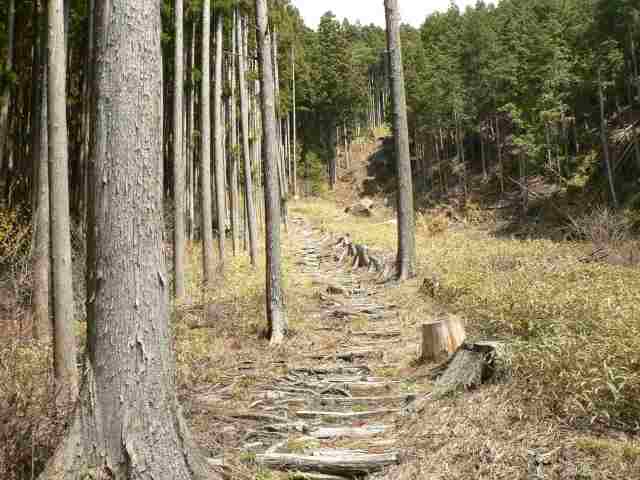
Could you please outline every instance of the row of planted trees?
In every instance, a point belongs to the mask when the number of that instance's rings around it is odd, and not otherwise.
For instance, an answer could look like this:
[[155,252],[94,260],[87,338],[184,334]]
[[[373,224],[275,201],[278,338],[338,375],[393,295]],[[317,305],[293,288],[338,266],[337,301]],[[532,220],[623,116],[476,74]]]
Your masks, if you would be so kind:
[[[259,223],[264,227],[266,267],[266,306],[271,344],[282,343],[287,330],[281,274],[280,229],[286,218],[287,198],[297,190],[297,139],[294,27],[300,18],[286,3],[248,2],[175,2],[171,9],[171,35],[161,35],[163,6],[156,0],[124,0],[96,1],[34,0],[17,5],[8,0],[9,72],[4,82],[7,111],[3,110],[2,191],[3,209],[23,205],[33,213],[34,335],[45,343],[53,336],[55,375],[62,405],[74,405],[67,435],[40,478],[193,479],[218,478],[193,442],[178,406],[174,382],[174,358],[170,338],[170,297],[185,298],[186,238],[201,239],[204,294],[223,281],[227,228],[230,224],[232,253],[240,253],[242,232],[253,264],[257,262]],[[394,107],[394,121],[401,188],[398,275],[404,279],[414,274],[413,213],[397,1],[386,0]],[[86,359],[80,383],[77,362],[72,276],[72,223],[86,240]],[[166,269],[164,229],[173,218],[173,275]],[[283,63],[279,40],[279,31],[289,32],[289,57]],[[290,65],[291,93],[282,87],[281,66]],[[17,79],[21,75],[30,80],[30,88]]]
[[[138,478],[137,467],[123,460],[128,454],[152,458],[153,470],[166,478],[204,478],[207,468],[190,441],[177,409],[173,384],[173,355],[169,339],[169,285],[173,285],[178,302],[185,298],[186,239],[201,240],[204,295],[223,280],[227,225],[231,231],[233,254],[241,253],[241,230],[253,265],[257,263],[259,235],[265,234],[267,267],[267,310],[272,343],[282,342],[287,326],[281,282],[280,221],[290,190],[295,192],[295,127],[288,111],[279,105],[277,26],[295,12],[285,5],[272,9],[270,18],[266,2],[177,2],[169,8],[173,22],[168,34],[161,36],[162,12],[158,1],[75,2],[35,0],[7,6],[7,51],[9,60],[3,81],[1,172],[2,209],[20,208],[31,213],[33,228],[33,285],[34,337],[45,344],[51,340],[60,406],[81,397],[69,435],[44,474],[47,478],[68,478],[86,465],[100,465],[93,455],[109,457],[104,467],[118,478]],[[72,265],[85,262],[71,246],[72,231],[86,247],[86,305],[88,369],[81,380],[78,373]],[[174,273],[168,274],[162,256],[164,222],[173,226]],[[133,415],[152,430],[158,426],[162,439],[138,438],[139,429],[128,422]],[[128,436],[132,444],[123,451],[120,436]],[[85,450],[85,445],[100,445],[98,453]],[[161,441],[165,453],[155,450]],[[129,388],[134,378],[139,387]],[[174,199],[170,209],[165,199]],[[100,425],[114,425],[101,431]]]
[[[208,69],[203,63],[203,0],[184,0],[181,28],[175,22],[175,5],[167,0],[162,6],[164,169],[164,185],[168,198],[174,198],[173,146],[177,143],[185,162],[184,199],[186,237],[193,240],[201,235],[201,181],[202,136],[206,133],[202,97],[203,78],[208,72],[212,87],[210,120],[214,141],[210,142],[212,158],[222,155],[221,171],[214,168],[212,178],[214,186],[224,185],[224,201],[219,219],[216,207],[219,188],[214,192],[212,222],[215,228],[222,217],[232,234],[234,251],[249,237],[250,227],[245,181],[247,168],[242,153],[241,96],[246,93],[249,131],[248,138],[257,219],[262,218],[260,149],[260,114],[255,103],[259,93],[256,72],[257,61],[253,23],[246,20],[250,1],[217,1],[212,4],[214,20],[209,32],[211,43],[207,57]],[[279,177],[283,198],[303,192],[297,178],[303,180],[304,192],[311,192],[320,179],[315,173],[321,167],[335,184],[336,145],[350,146],[354,139],[388,121],[390,98],[384,29],[371,25],[340,23],[330,12],[324,16],[316,32],[307,28],[289,0],[274,1],[269,20],[273,26],[272,45],[276,91],[277,132],[281,140]],[[38,89],[43,83],[37,53],[42,41],[43,4],[36,0],[16,1],[0,0],[0,42],[8,60],[0,73],[0,84],[3,101],[0,113],[0,198],[6,207],[23,206],[32,209],[35,204],[36,176],[34,157],[38,151],[37,120],[40,103]],[[72,220],[81,228],[86,217],[90,122],[92,55],[95,43],[91,11],[95,8],[95,0],[67,0],[64,7],[67,54],[67,100],[69,171]],[[173,60],[178,33],[182,36],[179,65]],[[174,113],[179,111],[182,135],[174,133]],[[245,73],[241,86],[238,65],[241,56]],[[183,87],[177,91],[176,81],[182,82]]]
[[[309,177],[322,164],[332,186],[337,180],[337,144],[349,152],[354,138],[383,125],[389,113],[390,93],[384,29],[339,22],[328,12],[316,32],[306,28],[297,10],[285,0],[272,2],[270,13],[270,58],[264,60],[273,66],[276,152],[277,162],[273,171],[263,162],[265,125],[259,101],[263,89],[258,74],[258,45],[253,3],[245,1],[217,1],[187,0],[162,3],[162,109],[159,113],[164,135],[160,175],[166,200],[165,210],[174,238],[174,283],[177,299],[184,298],[185,241],[202,240],[203,285],[210,287],[224,267],[227,233],[234,256],[245,249],[255,266],[260,238],[263,233],[268,244],[278,244],[278,232],[269,224],[286,222],[287,198],[299,194],[298,177],[304,178],[305,193],[310,192]],[[33,273],[34,335],[39,338],[50,338],[53,325],[68,326],[57,334],[59,349],[59,376],[74,376],[69,359],[75,356],[70,326],[73,315],[71,233],[76,233],[81,242],[88,232],[89,211],[95,194],[91,190],[92,155],[91,140],[96,128],[92,110],[97,93],[96,88],[96,0],[63,0],[61,10],[63,29],[55,39],[63,46],[52,45],[49,4],[43,0],[3,0],[6,26],[0,33],[8,59],[2,74],[2,105],[0,131],[0,197],[4,209],[19,208],[32,214],[34,237]],[[270,296],[270,319],[283,326],[274,329],[276,342],[286,329],[279,282],[274,281]],[[279,278],[277,249],[267,248],[270,277]],[[50,314],[48,298],[55,299]]]
[[[270,64],[275,66],[273,80],[276,115],[277,165],[272,173],[262,159],[264,122],[259,100],[262,90],[258,73],[257,39],[253,5],[248,2],[189,2],[163,5],[163,62],[162,110],[157,113],[164,132],[161,179],[166,197],[173,199],[172,222],[175,239],[175,288],[178,298],[184,298],[185,240],[203,239],[203,268],[205,285],[211,286],[224,262],[226,230],[230,230],[234,255],[246,247],[254,266],[257,260],[259,237],[264,230],[269,234],[266,211],[296,192],[296,161],[295,116],[291,94],[293,75],[278,81],[279,27],[286,32],[284,44],[291,50],[281,61],[293,62],[293,38],[301,22],[296,10],[283,3],[274,6],[270,19]],[[74,375],[68,359],[76,357],[70,327],[74,315],[71,273],[71,232],[78,232],[81,239],[88,231],[88,211],[94,198],[90,187],[92,166],[91,137],[96,129],[91,107],[98,93],[95,89],[96,49],[96,1],[61,2],[60,12],[43,0],[5,2],[7,59],[2,84],[0,184],[3,209],[19,208],[32,213],[34,237],[34,335],[39,338],[50,338],[53,325],[70,326],[56,332],[59,348],[56,360],[60,378]],[[278,199],[264,196],[265,186],[275,177]],[[52,31],[53,13],[62,15],[63,31]],[[54,298],[52,314],[56,321],[50,322],[49,297]],[[213,234],[217,233],[218,248],[216,261]],[[286,84],[284,100],[279,87]],[[135,137],[135,124],[129,133]]]
[[[340,137],[348,151],[356,127],[382,126],[390,96],[386,72],[370,64],[384,54],[384,29],[339,24],[332,15],[326,14],[317,33],[305,27],[296,9],[286,1],[273,1],[269,15],[269,58],[262,58],[273,93],[273,106],[276,118],[273,128],[266,123],[259,99],[265,94],[259,73],[260,48],[253,2],[183,0],[161,4],[162,109],[156,112],[164,133],[158,174],[166,200],[164,210],[174,238],[173,286],[178,300],[185,298],[186,241],[202,240],[203,287],[211,289],[223,271],[228,232],[234,256],[245,249],[255,266],[261,235],[266,240],[268,308],[271,337],[278,344],[287,329],[280,283],[279,224],[286,221],[287,199],[298,194],[298,164],[303,157],[303,178],[309,177],[308,157],[325,162],[332,185],[336,179],[336,147]],[[7,59],[1,76],[2,103],[0,111],[0,195],[2,209],[20,209],[31,216],[33,228],[33,287],[34,337],[44,340],[54,337],[56,377],[73,392],[77,389],[76,352],[74,334],[74,285],[71,271],[82,247],[72,254],[72,233],[82,243],[91,239],[90,213],[96,194],[92,187],[97,129],[95,113],[99,67],[98,2],[91,0],[66,0],[58,2],[2,0],[5,27],[0,33]],[[265,151],[267,138],[273,136],[275,152]],[[135,138],[136,124],[121,125]],[[262,161],[273,153],[277,161],[273,166]]]

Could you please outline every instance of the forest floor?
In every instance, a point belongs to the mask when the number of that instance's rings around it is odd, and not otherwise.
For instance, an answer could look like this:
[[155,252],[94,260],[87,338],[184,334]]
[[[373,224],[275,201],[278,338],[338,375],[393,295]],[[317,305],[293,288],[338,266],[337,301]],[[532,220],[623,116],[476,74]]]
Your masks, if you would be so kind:
[[[476,207],[462,211],[440,206],[417,214],[418,275],[405,283],[382,282],[385,276],[356,266],[343,239],[363,245],[384,264],[393,264],[397,228],[386,160],[382,142],[355,147],[350,168],[341,168],[336,191],[324,197],[299,200],[290,205],[288,226],[283,242],[286,304],[291,329],[284,345],[272,349],[264,335],[264,260],[253,270],[245,255],[229,256],[216,288],[202,298],[199,245],[189,246],[189,301],[176,306],[174,324],[180,400],[197,439],[209,456],[217,459],[232,480],[254,480],[355,478],[368,471],[373,479],[547,479],[570,480],[640,479],[640,359],[640,271],[632,264],[620,264],[592,254],[593,244],[503,235],[502,222]],[[14,319],[15,329],[0,333],[0,444],[6,439],[7,451],[0,451],[0,468],[7,464],[7,479],[30,479],[47,459],[62,433],[65,418],[51,406],[49,352],[29,339],[28,307],[0,303],[0,316]],[[419,412],[407,414],[405,407],[432,390],[434,365],[420,362],[420,326],[427,321],[452,316],[461,318],[471,339],[497,338],[509,345],[510,378],[424,404]],[[344,211],[366,195],[373,201],[369,216],[357,216]],[[305,476],[295,472],[306,469],[317,474]],[[85,328],[78,322],[80,343]]]
[[[182,306],[177,336],[183,399],[199,440],[221,459],[233,479],[349,478],[371,471],[370,479],[640,479],[640,443],[637,437],[637,400],[625,398],[636,391],[640,276],[635,268],[579,261],[591,251],[592,245],[547,240],[518,240],[496,236],[488,226],[439,213],[418,215],[419,276],[405,283],[381,282],[381,276],[355,265],[340,239],[366,244],[375,257],[392,264],[396,229],[393,211],[381,195],[371,195],[376,204],[370,217],[355,217],[344,210],[372,190],[372,163],[381,161],[381,142],[361,148],[350,169],[342,169],[336,193],[329,199],[311,199],[292,203],[284,246],[287,304],[292,331],[285,345],[274,350],[256,336],[264,325],[261,272],[247,281],[248,266],[241,260],[229,264],[223,287],[210,300],[213,312],[201,305]],[[463,318],[471,338],[499,338],[513,344],[512,378],[425,404],[421,412],[405,415],[403,408],[432,389],[432,365],[419,362],[419,326],[427,321],[454,315]],[[436,275],[442,283],[428,294],[422,283]],[[317,473],[305,477],[300,470]]]

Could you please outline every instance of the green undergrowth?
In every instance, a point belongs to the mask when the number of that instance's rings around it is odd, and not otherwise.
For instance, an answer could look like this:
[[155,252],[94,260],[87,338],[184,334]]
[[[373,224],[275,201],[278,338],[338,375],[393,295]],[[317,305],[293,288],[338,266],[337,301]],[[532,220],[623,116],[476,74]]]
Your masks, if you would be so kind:
[[[582,263],[578,260],[587,250],[584,244],[543,240],[517,240],[497,238],[472,227],[451,228],[444,219],[424,217],[418,220],[417,239],[419,277],[438,275],[441,286],[435,293],[435,300],[450,312],[463,316],[472,335],[510,340],[514,347],[514,378],[519,384],[523,398],[546,406],[551,413],[576,423],[595,422],[631,430],[639,429],[640,407],[640,322],[640,272],[635,268],[597,263]],[[294,212],[304,215],[331,231],[351,234],[355,241],[394,251],[397,226],[382,216],[366,219],[343,215],[330,201],[299,202],[293,208]]]

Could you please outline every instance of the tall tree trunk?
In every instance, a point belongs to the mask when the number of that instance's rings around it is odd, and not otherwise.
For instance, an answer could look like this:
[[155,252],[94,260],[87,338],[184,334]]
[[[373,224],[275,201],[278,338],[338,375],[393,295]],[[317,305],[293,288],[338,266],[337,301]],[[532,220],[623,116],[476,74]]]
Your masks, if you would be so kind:
[[185,155],[188,175],[187,198],[188,238],[190,242],[194,240],[195,228],[195,196],[197,188],[196,178],[196,168],[194,154],[195,150],[193,142],[195,96],[195,79],[193,73],[194,70],[196,37],[196,21],[191,19],[190,26],[190,33],[189,44],[187,52],[187,58],[188,88],[186,92],[186,106],[185,147]]
[[333,125],[329,127],[327,135],[328,135],[328,146],[330,154],[328,170],[329,176],[329,181],[330,189],[334,190],[337,183],[338,174],[337,155],[337,146],[338,142],[337,133],[337,127]]
[[288,184],[286,176],[286,166],[284,154],[282,128],[280,104],[280,91],[278,53],[278,33],[276,29],[271,32],[271,49],[274,84],[274,97],[276,126],[275,124],[277,143],[276,147],[277,161],[277,169],[280,188],[281,208],[281,218],[286,230],[287,228],[287,218]]
[[607,121],[605,115],[605,101],[603,88],[602,84],[601,73],[599,70],[598,75],[598,85],[600,114],[600,132],[604,158],[608,181],[610,189],[611,197],[614,208],[618,208],[618,202],[615,187],[611,162],[608,136]]
[[127,480],[185,480],[214,478],[195,448],[180,412],[175,389],[175,372],[169,324],[169,285],[162,247],[163,213],[162,155],[163,141],[162,69],[160,35],[160,3],[154,0],[96,2],[96,82],[95,131],[92,148],[95,167],[91,190],[95,194],[91,209],[88,248],[87,341],[88,359],[85,378],[75,418],[64,440],[42,475],[42,479],[68,479],[89,476]]
[[498,161],[498,170],[500,189],[500,195],[504,194],[504,166],[503,161],[501,140],[500,123],[499,117],[496,117],[496,146]]
[[283,340],[288,328],[284,302],[284,293],[282,285],[280,230],[280,197],[277,178],[278,142],[276,131],[275,96],[270,34],[268,28],[268,16],[266,0],[255,0],[258,49],[258,54],[261,73],[261,100],[263,124],[264,161],[266,236],[266,243],[265,247],[267,260],[266,298],[267,316],[269,327],[269,333],[272,345],[280,344]]
[[214,93],[213,107],[214,111],[214,136],[216,205],[218,238],[219,269],[223,270],[225,258],[225,240],[226,220],[224,158],[223,148],[224,142],[223,134],[224,126],[222,119],[222,94],[223,90],[222,79],[223,35],[223,14],[217,13],[215,20],[215,46]]
[[64,45],[64,21],[62,0],[48,0],[48,145],[50,168],[51,250],[52,255],[54,324],[54,368],[56,379],[60,384],[63,394],[71,398],[77,393],[78,381],[78,374],[76,362],[76,345],[74,323],[74,303],[72,279],[68,169],[68,146],[66,108],[66,67]]
[[632,71],[633,75],[634,83],[636,90],[635,95],[637,96],[636,103],[640,101],[640,72],[638,66],[638,62],[636,49],[636,45],[634,35],[635,32],[633,30],[629,32],[630,40],[630,48],[632,60]]
[[520,152],[519,155],[520,180],[521,200],[521,218],[523,222],[526,217],[528,211],[529,197],[528,179],[527,166],[527,158],[524,152]]
[[33,335],[36,340],[49,341],[52,336],[52,325],[49,311],[50,291],[50,214],[47,115],[47,74],[46,51],[47,29],[43,28],[46,23],[45,11],[41,1],[38,11],[37,30],[36,36],[37,40],[36,50],[38,74],[36,75],[37,83],[33,86],[36,90],[33,125],[32,159],[36,174],[37,181],[35,185],[37,189],[37,196],[34,223],[34,245],[32,262],[33,276]]
[[295,50],[292,45],[292,123],[292,137],[293,157],[292,161],[293,167],[292,175],[293,187],[293,193],[295,199],[298,195],[297,172],[297,123],[296,119],[297,113],[296,86]]
[[398,184],[398,249],[397,266],[399,279],[405,280],[415,275],[416,261],[414,208],[413,203],[413,189],[409,145],[405,87],[402,60],[400,33],[400,14],[397,0],[385,0],[385,8],[387,27],[387,41],[389,56],[391,85],[393,93],[393,122]]
[[205,289],[213,287],[214,273],[212,202],[211,167],[211,119],[210,80],[211,0],[204,0],[202,14],[202,45],[201,49],[202,61],[202,75],[200,104],[201,108],[200,121],[201,142],[200,151],[200,177],[202,224],[203,276]]
[[237,58],[238,78],[239,78],[241,125],[242,143],[242,151],[244,166],[245,201],[248,220],[249,246],[250,257],[252,266],[256,267],[258,252],[258,246],[256,212],[254,201],[254,192],[251,153],[249,145],[249,140],[251,135],[249,129],[249,110],[248,87],[246,77],[246,52],[247,48],[244,32],[246,28],[243,24],[240,14],[237,11],[237,24],[236,28],[237,42],[239,49],[239,54]]
[[[11,95],[11,88],[5,87],[0,98],[0,173],[3,169],[4,163],[9,161],[9,154],[5,160],[5,151],[9,130],[9,107]],[[8,23],[8,42],[6,70],[11,72],[13,69],[15,44],[15,0],[9,0]]]
[[240,216],[238,184],[239,169],[238,162],[237,116],[236,101],[236,77],[234,64],[238,55],[238,45],[236,41],[236,33],[237,23],[235,17],[239,14],[234,10],[234,15],[231,34],[232,54],[228,70],[230,85],[229,110],[229,125],[230,131],[228,152],[230,176],[229,175],[230,189],[230,212],[232,231],[232,238],[233,254],[236,255],[240,252]]
[[185,163],[183,145],[183,135],[184,69],[183,0],[175,0],[174,14],[175,18],[174,84],[173,107],[173,170],[174,192],[174,293],[177,301],[181,301],[185,294],[184,276],[185,272]]
[[94,0],[89,0],[88,9],[87,35],[88,39],[87,44],[87,53],[84,61],[85,71],[83,98],[82,133],[80,151],[80,165],[83,170],[81,177],[82,181],[82,224],[85,231],[87,225],[88,203],[89,194],[88,190],[90,151],[90,139],[92,128],[91,106],[93,98],[93,61],[94,39]]
[[481,159],[483,175],[483,181],[487,182],[488,178],[487,164],[486,159],[485,142],[482,125],[481,123],[479,137],[480,141],[480,147]]

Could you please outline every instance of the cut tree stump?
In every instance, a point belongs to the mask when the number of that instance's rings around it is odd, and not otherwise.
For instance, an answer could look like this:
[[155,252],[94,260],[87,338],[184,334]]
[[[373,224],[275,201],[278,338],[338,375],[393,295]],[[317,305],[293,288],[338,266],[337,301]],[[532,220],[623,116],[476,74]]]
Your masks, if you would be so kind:
[[387,466],[398,464],[400,459],[399,454],[394,452],[385,454],[357,454],[353,455],[345,454],[321,457],[310,455],[282,454],[268,454],[256,455],[256,462],[260,465],[270,468],[281,470],[293,470],[308,471],[345,476],[351,478],[368,474],[382,469]]
[[440,398],[458,389],[468,390],[477,387],[493,376],[496,371],[496,363],[504,353],[504,346],[501,342],[483,341],[472,343],[463,343],[450,360],[443,374],[437,379],[435,388],[432,393],[432,398]]
[[436,379],[434,388],[428,395],[418,398],[404,407],[402,411],[403,415],[421,412],[429,401],[440,399],[456,391],[473,389],[490,379],[499,379],[503,380],[508,377],[509,371],[506,356],[506,347],[503,343],[494,341],[478,341],[473,343],[469,342],[463,343],[449,360],[436,369],[443,373]]
[[422,324],[422,360],[429,362],[439,362],[444,361],[457,350],[464,341],[466,337],[465,330],[461,320],[457,317],[450,317],[450,318]]

